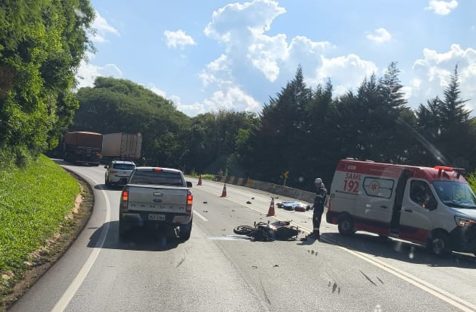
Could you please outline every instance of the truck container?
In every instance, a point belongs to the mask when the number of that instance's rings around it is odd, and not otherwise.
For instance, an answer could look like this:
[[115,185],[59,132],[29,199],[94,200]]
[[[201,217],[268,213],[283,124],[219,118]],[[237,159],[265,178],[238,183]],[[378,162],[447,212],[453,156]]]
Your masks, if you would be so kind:
[[124,133],[120,132],[121,133],[112,133],[103,135],[102,146],[102,150],[103,162],[107,162],[115,159],[120,160],[130,160],[132,161],[140,159],[141,155],[142,137],[141,133],[133,134]]
[[93,132],[77,131],[72,132],[65,133],[63,140],[63,144],[64,160],[73,163],[81,163],[88,164],[99,165],[100,160],[101,156],[102,138],[102,134]]

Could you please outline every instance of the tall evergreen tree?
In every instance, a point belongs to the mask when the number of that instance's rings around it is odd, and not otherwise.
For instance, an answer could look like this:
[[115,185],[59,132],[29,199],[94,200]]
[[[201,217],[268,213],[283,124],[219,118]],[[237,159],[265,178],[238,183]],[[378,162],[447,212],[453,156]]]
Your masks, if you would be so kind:
[[257,130],[251,136],[250,141],[253,147],[244,161],[249,165],[249,174],[255,178],[268,179],[278,183],[282,181],[282,173],[286,171],[294,172],[297,165],[300,161],[298,155],[303,143],[302,141],[306,131],[305,116],[307,115],[305,110],[312,96],[312,92],[305,84],[302,69],[299,67],[293,80],[287,83],[285,87],[281,90],[275,98],[271,98],[269,103],[263,109],[261,116],[261,123]]
[[421,157],[428,163],[434,161],[465,167],[470,167],[472,161],[468,156],[466,151],[461,147],[469,144],[467,142],[475,142],[475,138],[472,134],[471,127],[469,120],[470,111],[465,107],[465,103],[469,100],[462,99],[459,84],[458,68],[456,65],[453,74],[448,85],[444,90],[444,95],[443,99],[436,97],[428,101],[426,106],[422,105],[417,109],[418,128],[428,141],[434,145],[437,151],[430,154],[431,158],[425,157]]

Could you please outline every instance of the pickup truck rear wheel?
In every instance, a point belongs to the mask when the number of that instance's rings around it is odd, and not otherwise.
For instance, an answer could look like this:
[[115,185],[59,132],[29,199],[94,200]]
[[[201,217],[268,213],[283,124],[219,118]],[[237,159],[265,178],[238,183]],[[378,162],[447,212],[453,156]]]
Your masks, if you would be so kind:
[[192,226],[192,221],[190,221],[190,223],[184,225],[180,225],[179,228],[179,236],[180,240],[185,241],[189,240],[190,236],[191,236]]

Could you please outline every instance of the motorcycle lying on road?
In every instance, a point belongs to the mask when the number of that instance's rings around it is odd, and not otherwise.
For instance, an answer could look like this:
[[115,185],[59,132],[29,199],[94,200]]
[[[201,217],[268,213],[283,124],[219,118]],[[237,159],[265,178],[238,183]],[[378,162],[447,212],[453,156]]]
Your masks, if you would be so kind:
[[252,241],[271,241],[278,240],[283,241],[296,240],[300,232],[299,227],[290,225],[292,221],[277,221],[272,223],[268,222],[254,222],[254,226],[244,225],[239,225],[234,229],[234,233],[240,235],[245,235],[251,238]]

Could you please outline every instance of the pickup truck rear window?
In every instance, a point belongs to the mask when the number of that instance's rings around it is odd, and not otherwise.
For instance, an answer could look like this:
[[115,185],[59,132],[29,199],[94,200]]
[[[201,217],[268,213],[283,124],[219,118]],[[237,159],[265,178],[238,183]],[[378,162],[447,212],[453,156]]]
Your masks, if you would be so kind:
[[158,172],[154,171],[150,171],[136,170],[128,183],[133,184],[142,184],[159,185],[174,186],[178,186],[182,187],[186,185],[185,184],[180,173],[176,172],[170,172],[162,171]]
[[122,164],[118,163],[120,164],[113,164],[113,169],[122,170],[132,170],[136,167],[132,164]]

